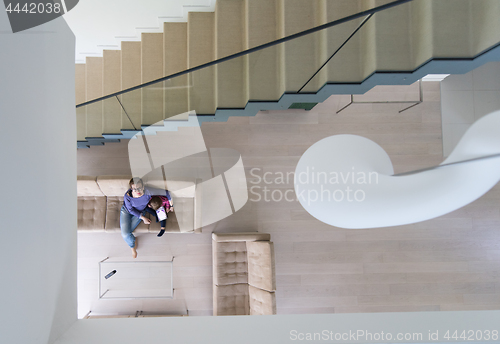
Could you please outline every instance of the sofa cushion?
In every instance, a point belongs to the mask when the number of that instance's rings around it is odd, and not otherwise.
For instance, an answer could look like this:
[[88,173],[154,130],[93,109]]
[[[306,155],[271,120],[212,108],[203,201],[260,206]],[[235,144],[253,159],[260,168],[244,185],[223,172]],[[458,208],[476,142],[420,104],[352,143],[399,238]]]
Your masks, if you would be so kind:
[[195,182],[192,180],[164,180],[162,175],[160,176],[153,176],[148,175],[148,178],[146,184],[155,188],[163,190],[165,188],[169,190],[172,196],[183,197],[188,197],[195,198]]
[[[120,232],[120,214],[121,208],[123,204],[123,196],[108,196],[107,199],[106,213],[105,232]],[[135,229],[134,233],[145,233],[149,232],[149,226],[145,224],[142,220],[139,226]]]
[[123,203],[123,197],[113,196],[107,196],[107,203],[106,216],[105,231],[108,232],[115,232],[120,229],[120,225],[119,221],[120,215],[120,210]]
[[194,181],[179,181],[167,180],[166,183],[168,189],[171,193],[171,194],[176,196],[185,198],[187,197],[194,198],[195,196],[195,185]]
[[275,270],[274,251],[273,243],[268,241],[255,241],[253,242],[247,242],[247,253],[248,275],[248,283],[253,286],[262,289],[270,291],[276,290]]
[[129,182],[132,177],[125,175],[109,175],[107,176],[101,176],[97,177],[97,184],[104,195],[109,196],[114,196],[116,197],[121,196],[123,201],[124,193],[129,189]]
[[250,310],[249,307],[249,303],[248,284],[237,284],[220,286],[214,285],[213,288],[213,315],[248,315]]
[[251,285],[248,286],[249,294],[249,306],[250,310],[248,314],[253,315],[269,315],[276,314],[276,303],[275,292],[271,292],[256,288]]
[[[175,212],[171,212],[167,214],[168,216],[166,225],[165,232],[170,233],[179,233],[180,231],[176,213]],[[157,234],[161,229],[161,227],[160,222],[158,222],[150,216],[152,220],[151,224],[149,226],[149,232]]]
[[194,232],[194,198],[190,198],[180,197],[172,195],[172,199],[174,207],[174,211],[176,215],[180,232]]
[[78,176],[77,179],[77,196],[104,196],[104,195],[101,191],[96,182],[96,177],[90,176]]
[[[178,198],[174,196],[172,198],[174,205],[174,211],[167,214],[166,232],[180,232],[185,233],[190,232],[194,232],[194,198]],[[160,223],[153,219],[150,228],[149,232],[155,233],[159,232],[161,228]]]
[[215,285],[226,285],[242,283],[248,283],[247,274],[247,265],[246,242],[227,242],[221,243],[213,241],[212,243],[213,255],[213,281]]
[[78,230],[90,230],[103,231],[105,222],[106,198],[103,196],[78,196],[77,201]]

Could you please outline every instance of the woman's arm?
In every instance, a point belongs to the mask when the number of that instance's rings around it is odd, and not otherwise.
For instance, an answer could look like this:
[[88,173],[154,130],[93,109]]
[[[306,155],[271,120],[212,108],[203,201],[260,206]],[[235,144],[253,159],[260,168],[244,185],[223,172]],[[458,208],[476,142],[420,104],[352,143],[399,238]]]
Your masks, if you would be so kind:
[[162,196],[166,197],[170,199],[170,196],[168,191],[167,190],[155,188],[150,186],[146,186],[145,189],[145,193],[146,191],[152,196]]
[[141,219],[145,224],[149,224],[151,223],[150,219],[149,219],[142,215],[142,211],[138,209],[134,206],[133,201],[134,198],[127,193],[129,192],[127,192],[124,197],[124,204],[129,213]]
[[142,212],[136,209],[133,205],[130,198],[132,198],[126,194],[125,193],[124,200],[124,204],[129,213],[137,217],[141,218],[141,214]]

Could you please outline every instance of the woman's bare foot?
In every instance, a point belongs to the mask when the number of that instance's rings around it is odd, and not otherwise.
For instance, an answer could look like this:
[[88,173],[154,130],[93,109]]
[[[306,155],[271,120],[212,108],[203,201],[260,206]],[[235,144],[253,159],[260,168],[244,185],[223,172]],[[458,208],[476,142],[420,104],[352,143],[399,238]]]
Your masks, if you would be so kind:
[[134,247],[131,248],[132,252],[133,259],[134,258],[138,257],[137,256],[137,249],[136,251],[137,245],[137,238],[135,239],[135,243]]

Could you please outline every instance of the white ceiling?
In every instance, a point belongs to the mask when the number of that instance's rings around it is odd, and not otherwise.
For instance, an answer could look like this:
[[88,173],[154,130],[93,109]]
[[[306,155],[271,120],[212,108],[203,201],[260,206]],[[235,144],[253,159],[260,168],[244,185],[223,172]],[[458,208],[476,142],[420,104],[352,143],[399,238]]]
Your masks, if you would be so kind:
[[129,0],[80,0],[76,7],[63,16],[76,37],[75,62],[84,64],[86,56],[102,56],[103,49],[120,49],[120,41],[138,41],[142,32],[162,32],[162,22],[186,22],[188,11],[214,11],[216,0],[143,0],[139,1]]

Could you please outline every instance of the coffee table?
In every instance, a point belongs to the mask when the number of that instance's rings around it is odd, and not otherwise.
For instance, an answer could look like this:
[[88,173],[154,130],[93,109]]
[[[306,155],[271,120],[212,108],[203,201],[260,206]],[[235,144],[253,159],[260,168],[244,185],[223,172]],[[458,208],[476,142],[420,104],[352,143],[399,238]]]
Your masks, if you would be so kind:
[[125,261],[108,257],[99,262],[99,299],[136,299],[159,298],[173,298],[173,257],[171,261]]

